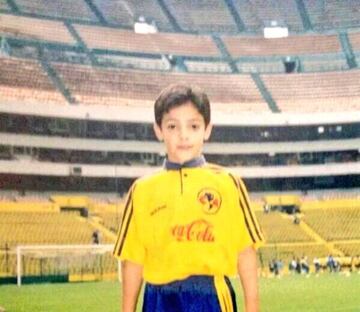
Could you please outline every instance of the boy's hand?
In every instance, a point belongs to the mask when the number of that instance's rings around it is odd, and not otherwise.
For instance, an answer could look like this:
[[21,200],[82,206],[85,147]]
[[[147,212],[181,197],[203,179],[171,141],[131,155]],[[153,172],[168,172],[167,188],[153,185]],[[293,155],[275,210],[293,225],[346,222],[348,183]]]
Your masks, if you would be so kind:
[[121,265],[122,271],[122,309],[119,311],[126,312],[136,312],[136,306],[140,289],[142,284],[142,276],[143,268],[141,265],[128,261],[122,261]]
[[249,247],[244,250],[238,255],[238,273],[242,284],[245,302],[245,312],[259,312],[259,300],[257,276],[257,264],[256,251],[253,247]]

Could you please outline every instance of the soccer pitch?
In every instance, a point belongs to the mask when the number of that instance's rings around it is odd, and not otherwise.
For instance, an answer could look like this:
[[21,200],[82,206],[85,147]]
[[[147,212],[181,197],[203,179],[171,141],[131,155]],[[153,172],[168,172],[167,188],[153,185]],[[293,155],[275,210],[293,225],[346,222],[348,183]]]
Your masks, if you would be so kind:
[[[360,274],[355,273],[350,276],[339,274],[325,274],[317,277],[313,276],[308,277],[302,276],[287,276],[280,279],[261,278],[260,282],[261,302],[261,312],[293,312],[297,311],[316,312],[360,312]],[[25,285],[19,288],[14,285],[0,285],[0,306],[4,307],[7,312],[37,311],[48,312],[56,311],[78,312],[82,311],[93,312],[102,311],[106,312],[119,311],[119,300],[120,284],[115,282],[91,282],[86,283],[42,284]],[[239,281],[233,280],[234,288],[239,292]],[[242,307],[241,295],[238,295],[238,306]]]

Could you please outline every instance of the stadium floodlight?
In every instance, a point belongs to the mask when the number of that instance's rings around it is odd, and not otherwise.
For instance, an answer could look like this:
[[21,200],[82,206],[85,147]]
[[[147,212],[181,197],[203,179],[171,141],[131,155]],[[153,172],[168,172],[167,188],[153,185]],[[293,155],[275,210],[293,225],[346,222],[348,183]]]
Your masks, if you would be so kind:
[[269,25],[264,27],[263,31],[264,37],[264,38],[271,39],[288,37],[289,36],[289,32],[287,27],[282,25],[276,21],[271,21]]
[[31,245],[17,246],[16,251],[16,257],[17,285],[21,286],[23,278],[27,276],[45,279],[50,276],[66,276],[68,281],[95,280],[110,279],[117,278],[121,281],[121,269],[120,262],[115,259],[112,254],[113,248],[113,244],[90,244],[88,245]]

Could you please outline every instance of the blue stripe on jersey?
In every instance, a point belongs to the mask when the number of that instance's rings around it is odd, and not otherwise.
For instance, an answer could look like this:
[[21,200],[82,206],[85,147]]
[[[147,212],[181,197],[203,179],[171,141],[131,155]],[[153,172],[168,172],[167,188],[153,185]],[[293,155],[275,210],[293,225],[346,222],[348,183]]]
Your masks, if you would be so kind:
[[[183,280],[177,281],[162,285],[158,285],[147,283],[146,282],[142,312],[222,312],[214,282],[214,276],[194,275]],[[226,283],[229,288],[233,304],[234,310],[225,312],[232,312],[236,310],[235,294],[229,281],[226,277]]]

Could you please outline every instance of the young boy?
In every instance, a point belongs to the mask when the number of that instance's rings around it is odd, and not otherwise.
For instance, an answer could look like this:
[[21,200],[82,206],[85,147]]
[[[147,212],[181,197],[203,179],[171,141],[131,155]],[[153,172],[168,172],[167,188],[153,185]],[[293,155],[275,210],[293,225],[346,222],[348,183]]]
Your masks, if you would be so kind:
[[212,126],[210,122],[210,105],[207,95],[197,88],[183,85],[172,85],[162,91],[155,103],[155,119],[154,130],[157,138],[165,144],[167,156],[162,170],[152,175],[141,178],[135,181],[129,192],[124,212],[124,216],[114,250],[114,255],[122,260],[122,312],[135,312],[139,292],[143,279],[145,283],[143,311],[148,312],[225,312],[236,311],[235,294],[228,277],[239,274],[245,298],[245,311],[250,312],[258,311],[258,299],[256,249],[263,241],[263,236],[250,206],[247,191],[242,181],[221,167],[207,164],[202,154],[203,143],[210,137]]

